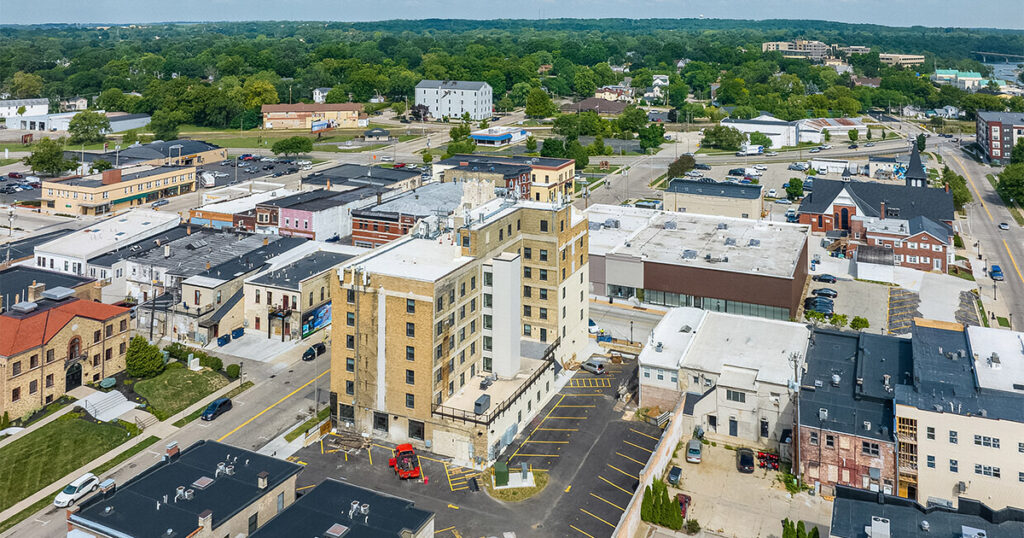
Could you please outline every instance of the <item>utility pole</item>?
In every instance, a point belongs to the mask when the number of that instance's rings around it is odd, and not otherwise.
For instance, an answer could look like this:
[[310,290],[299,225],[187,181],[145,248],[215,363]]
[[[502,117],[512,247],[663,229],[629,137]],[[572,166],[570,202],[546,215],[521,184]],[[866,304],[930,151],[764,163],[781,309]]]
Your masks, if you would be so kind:
[[151,263],[149,276],[151,281],[151,309],[150,324],[149,339],[152,343],[155,321],[155,315],[156,297],[155,288],[156,280],[154,277],[154,269]]

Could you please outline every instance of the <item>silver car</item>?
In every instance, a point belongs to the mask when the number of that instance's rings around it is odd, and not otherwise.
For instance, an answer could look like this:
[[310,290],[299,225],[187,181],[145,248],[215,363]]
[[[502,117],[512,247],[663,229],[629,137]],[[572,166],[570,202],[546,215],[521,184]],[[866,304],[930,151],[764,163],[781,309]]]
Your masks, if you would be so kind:
[[686,461],[689,463],[694,463],[698,464],[701,463],[702,457],[702,444],[700,440],[696,439],[692,439],[687,442],[686,457]]
[[589,360],[582,363],[581,368],[586,371],[590,372],[596,375],[600,375],[605,373],[605,369],[604,364],[593,360]]

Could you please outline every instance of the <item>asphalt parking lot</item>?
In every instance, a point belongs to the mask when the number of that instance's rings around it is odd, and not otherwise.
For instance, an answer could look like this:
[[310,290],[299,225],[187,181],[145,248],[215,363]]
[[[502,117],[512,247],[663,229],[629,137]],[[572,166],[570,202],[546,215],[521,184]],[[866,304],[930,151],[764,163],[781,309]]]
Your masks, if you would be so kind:
[[635,372],[636,361],[608,365],[609,372],[601,377],[579,371],[509,446],[503,458],[514,473],[522,462],[535,471],[548,471],[549,483],[537,496],[514,504],[493,499],[482,489],[474,491],[472,480],[491,480],[490,473],[451,464],[449,458],[417,450],[425,480],[399,480],[388,466],[391,447],[378,442],[363,450],[346,452],[333,445],[331,435],[322,443],[301,450],[291,458],[307,466],[297,481],[300,491],[312,487],[328,476],[412,500],[417,506],[436,512],[435,536],[499,536],[508,531],[520,536],[588,536],[594,538],[610,536],[638,484],[638,475],[658,441],[661,431],[656,427],[631,420],[633,412],[617,399],[618,383]]
[[890,304],[889,290],[894,288],[885,285],[863,281],[849,280],[838,280],[835,284],[813,281],[809,282],[807,296],[812,296],[810,292],[819,288],[831,288],[838,292],[838,296],[834,300],[836,314],[845,314],[848,318],[848,322],[857,316],[863,317],[869,321],[869,331],[880,331],[888,326],[889,313],[887,309]]

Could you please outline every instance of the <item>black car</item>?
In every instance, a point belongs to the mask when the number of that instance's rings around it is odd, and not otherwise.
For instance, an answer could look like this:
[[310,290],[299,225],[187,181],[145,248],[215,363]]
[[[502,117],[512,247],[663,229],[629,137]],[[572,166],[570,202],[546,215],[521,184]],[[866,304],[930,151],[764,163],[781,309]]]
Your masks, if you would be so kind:
[[737,470],[742,473],[754,473],[754,453],[749,449],[741,448],[736,450],[737,458]]
[[325,344],[321,343],[315,343],[303,353],[302,360],[306,361],[310,361],[314,360],[318,356],[323,354],[326,352],[326,348]]
[[834,303],[829,300],[825,298],[808,298],[804,303],[805,309],[815,309],[819,308],[834,309]]
[[728,175],[742,176],[746,175],[746,170],[743,168],[735,168],[730,170],[729,169]]
[[813,281],[828,283],[836,283],[838,279],[834,276],[829,274],[821,274],[819,275],[814,275],[812,278]]
[[299,168],[295,167],[290,167],[285,171],[289,174],[296,173],[299,171]]
[[401,124],[402,123],[407,124],[411,123],[410,120],[405,117],[403,117],[399,120]]
[[711,170],[711,166],[707,164],[703,163],[699,163],[695,164],[694,169],[701,170]]
[[219,398],[210,404],[202,414],[200,419],[207,421],[211,421],[224,412],[231,409],[232,403],[229,398]]
[[838,292],[836,290],[829,288],[819,288],[812,291],[812,294],[816,296],[821,297],[835,298],[838,296]]
[[857,149],[860,147],[856,144],[852,144],[848,146],[848,149]]

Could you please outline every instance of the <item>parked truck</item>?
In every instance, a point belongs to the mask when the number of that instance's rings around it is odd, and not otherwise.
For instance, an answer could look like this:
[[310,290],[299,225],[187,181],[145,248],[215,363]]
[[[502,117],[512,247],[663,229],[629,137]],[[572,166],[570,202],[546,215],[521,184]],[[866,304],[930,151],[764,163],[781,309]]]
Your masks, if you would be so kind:
[[764,153],[764,145],[758,145],[744,144],[736,154],[737,156],[758,155]]
[[202,185],[207,188],[214,187],[216,183],[216,179],[213,173],[208,171],[205,171],[200,174],[202,181]]

